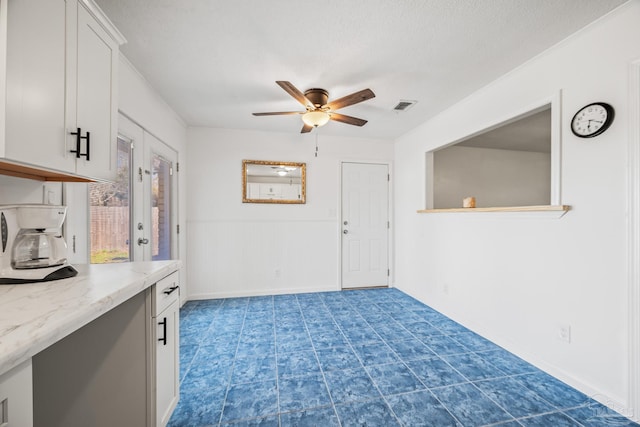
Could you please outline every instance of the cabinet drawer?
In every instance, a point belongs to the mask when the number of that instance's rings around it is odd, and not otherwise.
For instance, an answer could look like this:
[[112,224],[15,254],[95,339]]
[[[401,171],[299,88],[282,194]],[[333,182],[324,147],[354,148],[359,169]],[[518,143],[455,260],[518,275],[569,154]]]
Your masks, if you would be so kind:
[[155,292],[153,293],[154,299],[153,303],[154,311],[154,316],[155,316],[163,311],[173,302],[179,300],[179,272],[177,271],[158,281],[155,286]]

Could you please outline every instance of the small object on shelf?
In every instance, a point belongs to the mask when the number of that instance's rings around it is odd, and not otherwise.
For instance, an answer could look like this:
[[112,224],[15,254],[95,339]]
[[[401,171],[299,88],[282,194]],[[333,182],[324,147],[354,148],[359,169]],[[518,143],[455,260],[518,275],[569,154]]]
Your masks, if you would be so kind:
[[475,208],[476,206],[476,202],[475,197],[467,197],[463,199],[463,208]]

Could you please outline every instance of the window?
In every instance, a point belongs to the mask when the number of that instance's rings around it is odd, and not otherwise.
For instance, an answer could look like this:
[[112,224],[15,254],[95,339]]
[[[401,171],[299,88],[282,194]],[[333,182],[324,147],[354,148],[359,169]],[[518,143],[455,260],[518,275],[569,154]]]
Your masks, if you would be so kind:
[[90,215],[90,240],[91,244],[90,257],[90,263],[107,263],[126,262],[131,260],[131,165],[132,155],[131,142],[118,137],[117,152],[117,177],[114,183],[89,183]]

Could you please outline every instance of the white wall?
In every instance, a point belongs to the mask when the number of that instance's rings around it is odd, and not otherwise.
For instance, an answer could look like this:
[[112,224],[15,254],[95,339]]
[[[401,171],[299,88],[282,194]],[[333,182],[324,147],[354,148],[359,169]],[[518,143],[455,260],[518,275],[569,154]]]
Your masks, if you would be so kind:
[[[318,135],[319,155],[314,157],[316,134],[279,133],[205,128],[189,128],[188,133],[188,212],[189,296],[194,299],[339,289],[340,199],[340,161],[377,161],[391,164],[394,146],[388,141],[352,138],[340,138]],[[307,166],[307,203],[303,205],[242,204],[242,159],[305,162]]]
[[[629,325],[627,265],[626,181],[629,126],[629,62],[640,58],[640,2],[633,1],[462,101],[398,140],[395,146],[396,286],[600,400],[610,400],[629,408]],[[538,103],[562,89],[562,203],[572,205],[572,210],[559,220],[523,218],[511,220],[497,214],[485,218],[479,214],[416,214],[425,204],[425,153],[451,143]],[[579,139],[572,135],[568,124],[576,110],[593,101],[608,101],[616,110],[616,120],[606,133],[591,140]],[[561,325],[571,326],[571,343],[557,339]]]
[[[118,82],[119,87],[118,100],[119,111],[124,114],[141,127],[177,152],[181,171],[186,168],[186,155],[187,147],[186,124],[166,103],[125,57],[120,55]],[[186,228],[187,183],[186,174],[181,172],[177,174],[178,184],[178,221],[182,231]],[[187,264],[187,254],[186,233],[179,234],[178,254],[183,263]],[[183,267],[180,277],[182,290],[181,297],[182,302],[186,301],[188,284],[187,270]]]
[[528,206],[533,205],[550,205],[551,175],[551,167],[550,154],[534,152],[459,146],[453,146],[433,153],[434,158],[433,185],[434,208],[460,208],[465,197],[472,196],[476,198],[476,207]]
[[[24,203],[49,203],[50,201],[54,203],[61,203],[61,183],[46,183],[42,181],[37,181],[33,180],[0,175],[0,205]],[[55,192],[54,198],[50,200],[48,194],[49,190]],[[45,199],[45,186],[47,194]]]

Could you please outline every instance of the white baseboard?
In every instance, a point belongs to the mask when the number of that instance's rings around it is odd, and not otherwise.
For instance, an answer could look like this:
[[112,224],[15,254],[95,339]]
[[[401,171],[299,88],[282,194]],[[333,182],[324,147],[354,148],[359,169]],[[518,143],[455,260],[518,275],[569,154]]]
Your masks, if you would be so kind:
[[230,298],[274,295],[297,294],[305,293],[322,292],[339,291],[340,289],[335,286],[324,286],[326,287],[302,288],[270,289],[264,290],[242,290],[194,294],[188,295],[188,301],[194,300],[217,299]]

